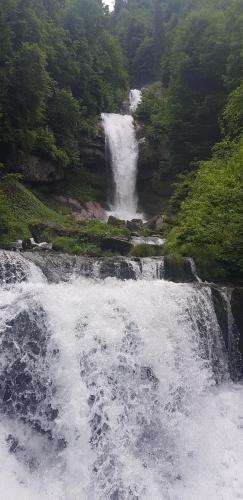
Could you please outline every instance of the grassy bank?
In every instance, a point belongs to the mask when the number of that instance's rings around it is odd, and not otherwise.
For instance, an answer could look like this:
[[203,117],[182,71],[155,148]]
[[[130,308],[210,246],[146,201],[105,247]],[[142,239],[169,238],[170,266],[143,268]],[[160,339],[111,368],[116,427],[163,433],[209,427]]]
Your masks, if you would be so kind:
[[13,176],[7,176],[1,181],[0,188],[0,245],[4,248],[11,248],[11,243],[17,239],[25,239],[33,236],[39,240],[51,242],[54,249],[59,251],[78,254],[102,255],[101,246],[102,239],[109,237],[129,238],[130,234],[128,230],[124,227],[114,227],[105,223],[95,220],[81,224],[76,221],[70,215],[59,212],[49,206],[41,200],[29,189]]

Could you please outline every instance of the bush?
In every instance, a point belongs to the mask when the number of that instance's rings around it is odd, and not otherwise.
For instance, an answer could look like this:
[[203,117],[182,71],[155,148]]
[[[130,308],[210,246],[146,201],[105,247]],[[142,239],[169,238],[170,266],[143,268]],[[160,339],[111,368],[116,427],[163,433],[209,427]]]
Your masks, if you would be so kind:
[[148,244],[143,243],[134,246],[130,253],[131,256],[140,257],[149,257],[160,256],[163,254],[162,251],[162,247],[152,245],[148,245]]

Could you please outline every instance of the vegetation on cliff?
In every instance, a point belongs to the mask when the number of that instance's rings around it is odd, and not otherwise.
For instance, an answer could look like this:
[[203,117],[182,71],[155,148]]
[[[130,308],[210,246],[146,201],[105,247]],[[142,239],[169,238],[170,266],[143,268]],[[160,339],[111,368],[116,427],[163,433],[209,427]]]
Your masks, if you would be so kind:
[[[192,1],[188,2],[160,0],[146,3],[138,0],[127,0],[118,10],[118,28],[123,23],[123,43],[133,79],[136,58],[141,52],[140,40],[144,40],[150,32],[150,47],[140,66],[148,59],[152,65],[156,59],[153,42],[157,27],[157,18],[160,25],[160,70],[157,74],[157,82],[154,83],[156,71],[151,71],[153,83],[144,88],[142,102],[137,111],[136,117],[140,125],[140,161],[139,184],[142,201],[149,211],[161,209],[171,217],[166,229],[175,226],[169,234],[165,250],[168,254],[183,254],[195,257],[205,277],[220,279],[242,279],[243,273],[241,252],[243,241],[242,236],[243,166],[242,162],[243,96],[242,78],[243,74],[243,5],[241,0]],[[138,10],[141,21],[136,33],[131,27]],[[133,36],[137,42],[135,56],[131,48],[136,46]],[[125,17],[129,20],[126,29]],[[155,18],[155,11],[161,14]],[[131,42],[126,45],[127,37]]]
[[0,160],[4,161],[22,151],[49,158],[65,166],[79,163],[79,139],[82,134],[93,134],[97,117],[101,111],[114,111],[121,103],[127,89],[127,75],[123,63],[123,55],[118,43],[108,29],[108,14],[99,0],[53,0],[49,2],[45,0],[2,0],[0,8],[0,139],[1,156]]

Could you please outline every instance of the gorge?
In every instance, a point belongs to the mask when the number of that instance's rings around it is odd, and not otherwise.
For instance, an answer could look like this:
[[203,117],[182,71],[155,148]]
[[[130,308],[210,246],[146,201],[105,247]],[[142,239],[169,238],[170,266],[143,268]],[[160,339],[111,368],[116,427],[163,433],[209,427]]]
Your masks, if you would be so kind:
[[0,1],[0,373],[0,500],[243,500],[243,153],[243,58],[243,0],[56,0]]

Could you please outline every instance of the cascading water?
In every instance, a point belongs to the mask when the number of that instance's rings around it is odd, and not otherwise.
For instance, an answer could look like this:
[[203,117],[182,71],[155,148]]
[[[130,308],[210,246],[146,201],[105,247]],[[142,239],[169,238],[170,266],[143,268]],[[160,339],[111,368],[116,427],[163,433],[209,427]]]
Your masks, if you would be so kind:
[[[137,212],[138,204],[136,189],[138,152],[138,146],[133,117],[130,115],[111,114],[103,113],[102,117],[106,140],[108,149],[110,153],[114,188],[113,199],[111,205],[111,212],[118,218],[127,220],[135,218],[140,218],[143,216]],[[132,90],[130,93],[130,111],[134,112],[141,98],[141,92],[138,90]]]
[[[196,284],[180,284],[162,280],[163,265],[158,273],[159,259],[145,259],[136,269],[136,261],[131,261],[137,280],[123,281],[113,278],[101,279],[102,269],[100,260],[90,266],[89,262],[64,256],[62,266],[68,271],[62,276],[55,258],[28,254],[24,257],[10,252],[0,252],[1,345],[0,350],[0,475],[2,500],[204,500],[231,500],[243,498],[243,387],[229,380],[227,354],[214,311],[210,288]],[[46,258],[45,275],[40,271]],[[146,279],[139,279],[143,272]]]

